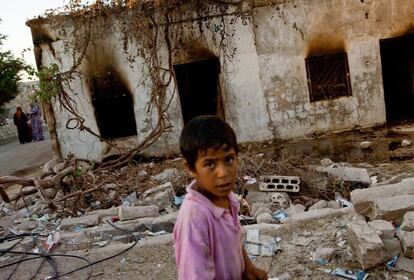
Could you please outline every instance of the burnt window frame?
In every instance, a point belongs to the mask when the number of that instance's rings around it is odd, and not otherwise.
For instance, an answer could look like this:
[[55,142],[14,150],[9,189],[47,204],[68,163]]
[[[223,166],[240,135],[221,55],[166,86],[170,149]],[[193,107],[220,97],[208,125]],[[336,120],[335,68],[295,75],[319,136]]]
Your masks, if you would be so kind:
[[[306,68],[310,102],[315,102],[327,100],[331,100],[346,96],[352,96],[352,89],[351,85],[349,67],[347,53],[343,52],[330,55],[316,56],[309,57],[305,59]],[[315,93],[314,88],[318,88],[319,85],[317,80],[313,73],[313,72],[321,69],[323,67],[311,65],[322,61],[329,64],[329,60],[337,60],[342,58],[341,62],[342,66],[335,71],[342,71],[337,75],[344,75],[346,87],[346,90],[343,92],[328,92],[327,94],[321,93]],[[335,68],[334,64],[330,67]]]

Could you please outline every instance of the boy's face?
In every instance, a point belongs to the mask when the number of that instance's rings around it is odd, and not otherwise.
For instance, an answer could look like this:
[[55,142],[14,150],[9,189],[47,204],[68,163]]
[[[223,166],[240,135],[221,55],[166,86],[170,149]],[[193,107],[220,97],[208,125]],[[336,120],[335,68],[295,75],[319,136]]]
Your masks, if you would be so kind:
[[197,181],[197,190],[213,201],[222,199],[227,197],[227,196],[232,190],[236,180],[238,162],[236,153],[233,148],[227,149],[227,145],[224,145],[218,149],[209,148],[205,153],[199,153],[196,161],[194,170],[190,170]]

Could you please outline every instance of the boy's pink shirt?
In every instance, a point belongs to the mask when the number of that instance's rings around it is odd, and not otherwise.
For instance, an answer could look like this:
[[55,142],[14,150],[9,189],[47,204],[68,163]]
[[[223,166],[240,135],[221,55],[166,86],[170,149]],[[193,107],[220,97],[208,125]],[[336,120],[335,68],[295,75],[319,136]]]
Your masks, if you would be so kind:
[[228,197],[231,207],[231,213],[226,209],[214,205],[210,200],[200,193],[193,189],[196,183],[194,180],[187,188],[187,194],[181,207],[179,213],[174,229],[173,238],[174,238],[176,259],[178,269],[179,279],[240,279],[244,270],[244,262],[242,250],[241,229],[240,223],[238,217],[238,212],[239,204],[234,193],[230,193]]

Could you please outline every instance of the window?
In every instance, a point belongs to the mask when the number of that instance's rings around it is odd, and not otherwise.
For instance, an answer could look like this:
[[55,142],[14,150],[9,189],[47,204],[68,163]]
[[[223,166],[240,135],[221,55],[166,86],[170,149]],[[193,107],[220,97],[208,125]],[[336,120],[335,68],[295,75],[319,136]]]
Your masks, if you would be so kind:
[[308,83],[310,94],[310,102],[333,99],[342,96],[351,96],[352,94],[350,83],[347,55],[346,53],[332,55],[306,58],[306,64]]

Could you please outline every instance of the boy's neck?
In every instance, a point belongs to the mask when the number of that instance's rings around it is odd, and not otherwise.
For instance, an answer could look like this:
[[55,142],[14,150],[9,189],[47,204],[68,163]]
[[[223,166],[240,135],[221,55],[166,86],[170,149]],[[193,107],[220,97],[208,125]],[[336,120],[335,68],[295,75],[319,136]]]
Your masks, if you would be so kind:
[[223,208],[230,210],[230,205],[229,201],[227,197],[219,197],[215,196],[210,193],[204,191],[203,189],[199,188],[197,184],[196,184],[194,188],[194,190],[195,190],[203,195],[212,202],[215,206]]

